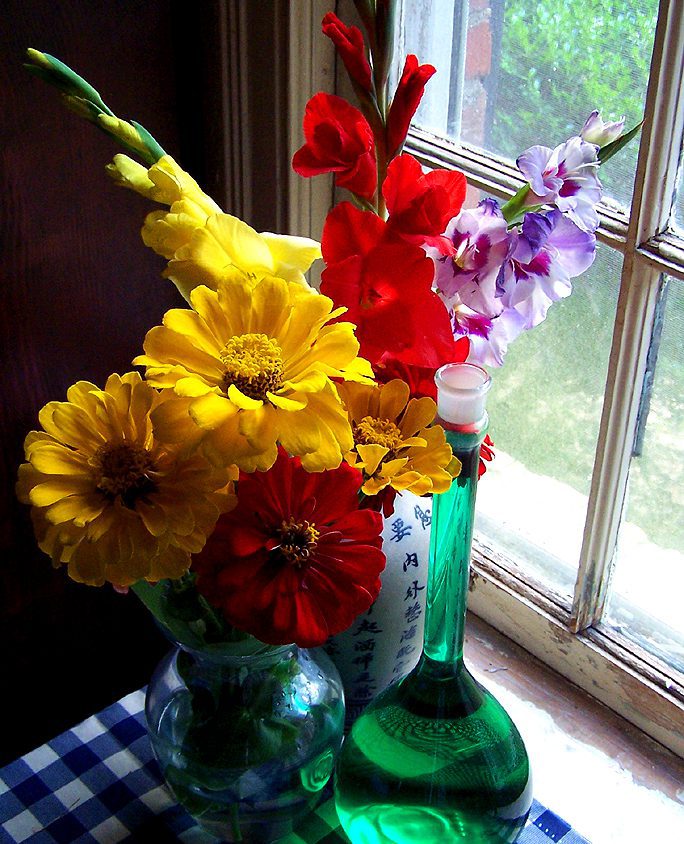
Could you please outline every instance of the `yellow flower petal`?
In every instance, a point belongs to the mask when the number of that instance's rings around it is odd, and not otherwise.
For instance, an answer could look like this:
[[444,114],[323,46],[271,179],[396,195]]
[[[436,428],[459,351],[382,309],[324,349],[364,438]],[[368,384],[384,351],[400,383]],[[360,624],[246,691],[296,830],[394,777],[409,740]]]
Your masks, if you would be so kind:
[[400,427],[404,435],[410,436],[425,428],[433,422],[436,414],[436,404],[430,397],[424,397],[417,399],[413,399],[409,404],[402,418]]
[[237,414],[237,409],[230,401],[213,393],[194,399],[189,406],[189,414],[196,424],[204,429],[213,430],[223,425]]
[[[256,453],[268,450],[276,441],[278,430],[277,410],[268,404],[263,404],[255,409],[240,413],[239,420],[239,431],[248,441]],[[239,460],[237,462],[242,465]]]
[[261,399],[254,399],[244,394],[233,384],[231,384],[228,389],[228,397],[236,407],[244,410],[251,411],[256,410],[261,407],[264,403]]
[[266,272],[273,272],[275,268],[271,252],[264,238],[248,225],[236,217],[224,213],[213,216],[209,219],[206,226],[208,233],[212,235],[219,246],[232,263],[245,270],[255,271],[261,269]]
[[71,579],[78,582],[101,587],[105,583],[103,562],[99,552],[100,548],[94,544],[84,542],[75,549],[75,553],[71,555],[68,565],[68,574]]
[[278,414],[277,419],[279,438],[281,444],[290,454],[303,455],[317,452],[321,446],[322,434],[318,420],[311,414],[297,412],[293,413],[283,412]]
[[155,185],[149,177],[145,167],[124,154],[116,154],[112,162],[105,167],[106,171],[117,185],[128,188],[151,199]]
[[377,470],[382,460],[389,452],[388,448],[375,444],[368,444],[364,445],[357,445],[356,449],[363,462],[363,468],[368,475],[373,475]]
[[410,398],[410,390],[408,384],[399,379],[395,379],[383,385],[380,389],[379,404],[377,414],[378,418],[382,418],[390,420],[395,420],[405,408]]
[[[134,371],[123,376],[111,375],[102,389],[82,381],[68,390],[69,402],[48,404],[39,414],[53,433],[34,432],[27,437],[25,449],[27,463],[20,468],[17,489],[23,501],[30,502],[38,546],[51,557],[54,565],[66,564],[73,579],[96,585],[108,581],[125,585],[143,577],[156,577],[164,564],[159,561],[171,555],[176,562],[182,558],[189,565],[189,548],[201,548],[221,511],[235,502],[228,483],[235,470],[215,467],[201,454],[192,452],[190,443],[199,444],[198,429],[188,415],[191,400],[177,398],[170,392],[161,395]],[[166,413],[181,444],[174,447],[159,438],[153,416]],[[61,440],[60,421],[64,421],[66,443]]]
[[154,409],[150,415],[155,438],[161,442],[169,444],[182,443],[189,448],[194,448],[203,436],[203,432],[195,423],[191,417],[189,412],[192,400],[179,398],[167,390],[163,395],[163,399]]
[[48,474],[73,475],[89,475],[89,470],[86,461],[82,455],[58,444],[40,444],[35,448],[28,449],[28,459],[36,470]]
[[317,393],[322,391],[329,382],[327,377],[322,371],[309,371],[303,374],[297,379],[289,379],[283,382],[283,389],[295,393]]
[[174,385],[174,391],[176,395],[180,397],[193,398],[204,396],[210,393],[214,393],[217,391],[203,381],[195,377],[190,376],[183,378],[179,378]]
[[[261,236],[265,241],[269,249],[275,266],[279,267],[288,266],[302,273],[307,272],[315,260],[322,258],[320,242],[307,238],[263,232]],[[281,273],[275,272],[282,277]]]
[[422,437],[410,437],[406,439],[403,439],[401,447],[402,450],[410,447],[426,447],[428,443],[426,439]]
[[269,401],[276,407],[286,411],[296,411],[304,409],[307,405],[306,395],[303,395],[297,399],[290,397],[281,396],[270,392],[266,394]]
[[33,486],[28,495],[28,502],[38,507],[46,507],[73,493],[86,494],[92,490],[94,485],[92,478],[88,476],[78,477],[70,476],[48,475],[48,479]]
[[179,548],[171,547],[162,554],[156,556],[152,561],[149,574],[147,579],[154,582],[165,578],[176,579],[182,576],[188,569],[190,565],[190,557],[189,553]]
[[168,310],[163,319],[164,326],[175,333],[191,338],[194,345],[211,357],[215,357],[220,350],[215,333],[212,329],[195,311],[184,308]]
[[143,243],[157,253],[168,260],[173,259],[180,250],[188,244],[198,226],[198,221],[186,214],[171,214],[160,210],[151,212],[146,217],[141,232]]
[[357,357],[349,364],[345,368],[345,375],[348,381],[355,381],[369,386],[374,384],[374,374],[370,362],[361,357]]
[[54,524],[58,524],[69,521],[74,523],[77,527],[82,527],[99,515],[107,505],[103,495],[98,499],[86,494],[73,494],[59,500],[45,509],[45,517]]

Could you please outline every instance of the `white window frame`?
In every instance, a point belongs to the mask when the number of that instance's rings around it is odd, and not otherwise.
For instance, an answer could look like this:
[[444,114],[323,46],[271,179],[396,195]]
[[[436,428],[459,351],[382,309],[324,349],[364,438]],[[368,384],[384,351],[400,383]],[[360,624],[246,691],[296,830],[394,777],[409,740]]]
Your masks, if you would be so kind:
[[[682,85],[684,78],[684,5],[661,0],[641,139],[634,195],[628,217],[605,205],[600,206],[599,241],[623,253],[625,257],[577,583],[572,605],[532,580],[481,536],[475,537],[469,605],[470,610],[680,756],[684,757],[684,676],[617,633],[600,625],[612,569],[636,425],[639,398],[661,273],[684,281],[684,242],[666,230],[675,187],[684,120]],[[301,118],[307,98],[318,89],[331,90],[330,57],[321,59],[320,19],[331,6],[318,0],[300,0],[291,11],[290,102],[292,151],[300,145]],[[519,172],[509,163],[466,144],[457,144],[420,129],[411,129],[406,148],[427,166],[463,170],[470,184],[505,201],[523,184]],[[295,176],[290,183],[290,229],[317,237],[331,201],[330,185],[323,180],[302,180]],[[348,22],[354,19],[353,5],[346,2],[338,13]]]

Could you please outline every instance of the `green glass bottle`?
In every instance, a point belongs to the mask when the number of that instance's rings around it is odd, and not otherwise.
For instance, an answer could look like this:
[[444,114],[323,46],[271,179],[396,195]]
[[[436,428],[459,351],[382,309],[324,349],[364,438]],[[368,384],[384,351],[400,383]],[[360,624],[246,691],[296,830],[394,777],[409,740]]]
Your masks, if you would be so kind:
[[447,493],[433,497],[430,561],[423,652],[420,662],[407,677],[385,690],[358,718],[344,744],[336,772],[335,801],[342,826],[354,844],[444,844],[453,840],[479,844],[486,842],[515,842],[524,826],[532,801],[530,769],[526,750],[517,729],[499,702],[471,676],[463,662],[464,627],[480,444],[484,438],[488,419],[483,405],[491,382],[487,372],[471,364],[449,364],[437,373],[439,415],[455,454],[462,462],[461,473]]

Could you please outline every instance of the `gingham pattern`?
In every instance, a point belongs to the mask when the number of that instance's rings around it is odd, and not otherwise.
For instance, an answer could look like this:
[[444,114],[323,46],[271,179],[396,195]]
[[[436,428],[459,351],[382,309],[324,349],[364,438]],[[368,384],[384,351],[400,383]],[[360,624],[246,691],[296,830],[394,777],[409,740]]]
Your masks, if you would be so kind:
[[[42,844],[65,844],[72,842],[110,844],[124,840],[152,844],[178,841],[199,843],[212,841],[175,802],[162,781],[147,738],[143,712],[144,694],[142,690],[132,693],[103,711],[0,770],[0,841]],[[551,841],[566,844],[589,844],[561,819],[535,801],[527,824],[519,840],[520,844],[547,844]],[[281,840],[283,844],[341,844],[348,840],[340,829],[332,800],[326,800],[298,831]]]

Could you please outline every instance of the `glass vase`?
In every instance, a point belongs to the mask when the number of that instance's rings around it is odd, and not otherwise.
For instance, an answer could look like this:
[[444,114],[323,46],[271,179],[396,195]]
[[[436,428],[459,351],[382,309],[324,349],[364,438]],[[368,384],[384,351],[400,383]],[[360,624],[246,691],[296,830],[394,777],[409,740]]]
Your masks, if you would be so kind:
[[212,645],[199,649],[178,645],[159,663],[146,694],[146,715],[151,744],[163,774],[177,801],[192,815],[204,830],[226,841],[270,842],[290,833],[316,805],[331,774],[342,740],[344,716],[343,693],[338,673],[322,650],[308,651],[293,645],[273,647],[251,638],[237,642]]
[[484,400],[491,381],[485,371],[468,364],[452,364],[438,372],[438,411],[455,454],[462,462],[462,471],[448,492],[433,498],[432,528],[423,653],[417,666],[406,678],[388,688],[359,716],[346,740],[338,763],[335,790],[336,806],[343,828],[354,844],[405,844],[462,841],[472,844],[515,841],[524,826],[532,801],[530,769],[526,749],[514,724],[494,696],[473,678],[463,662],[464,627],[480,444],[485,436],[487,424]]

